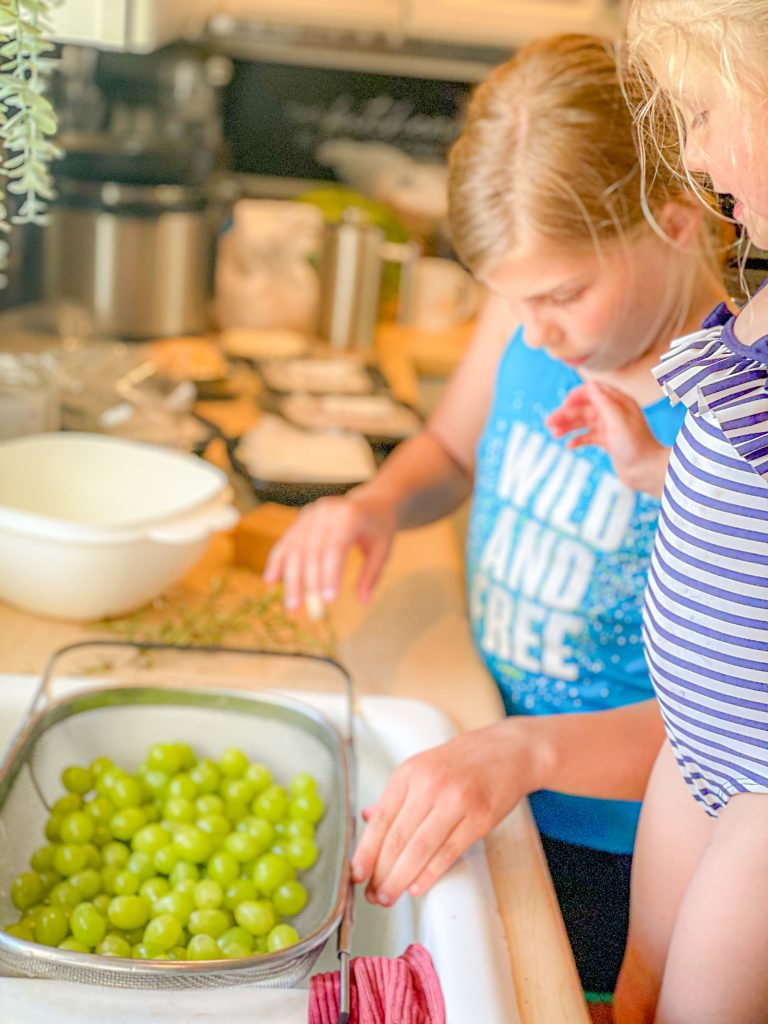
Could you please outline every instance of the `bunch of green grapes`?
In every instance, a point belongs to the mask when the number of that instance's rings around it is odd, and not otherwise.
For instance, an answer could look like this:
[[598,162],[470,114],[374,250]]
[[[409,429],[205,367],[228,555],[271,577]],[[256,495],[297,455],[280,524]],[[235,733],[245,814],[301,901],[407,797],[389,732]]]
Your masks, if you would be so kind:
[[127,958],[173,960],[210,960],[261,955],[291,946],[301,939],[295,927],[283,919],[296,917],[307,904],[308,893],[298,876],[313,866],[319,855],[314,831],[325,810],[314,779],[306,773],[296,775],[286,788],[275,781],[266,765],[251,762],[237,747],[224,750],[218,761],[198,759],[186,743],[152,744],[134,776],[115,766],[109,758],[99,756],[88,766],[69,766],[61,774],[66,793],[54,805],[44,830],[47,843],[33,852],[29,869],[14,879],[10,897],[22,916],[4,928],[11,936],[67,950]]

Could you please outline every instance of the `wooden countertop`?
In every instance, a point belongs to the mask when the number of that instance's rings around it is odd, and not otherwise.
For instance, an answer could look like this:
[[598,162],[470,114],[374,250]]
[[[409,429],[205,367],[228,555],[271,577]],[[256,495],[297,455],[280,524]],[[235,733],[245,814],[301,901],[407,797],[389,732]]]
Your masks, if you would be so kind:
[[[330,614],[338,642],[338,655],[351,673],[360,692],[416,698],[436,704],[463,730],[497,721],[504,712],[495,686],[475,651],[465,611],[461,552],[453,524],[445,521],[399,535],[371,605],[362,607],[354,597],[355,562],[349,566],[342,594]],[[510,1024],[585,1024],[589,1018],[535,827],[525,802],[503,821],[486,840],[491,874],[507,939],[510,967],[518,1000],[518,1016],[510,1009]],[[43,619],[0,604],[0,673],[39,673],[53,649],[80,639],[107,636],[89,626]],[[234,573],[240,590],[263,587],[258,577],[243,570],[227,570],[233,550],[230,537],[214,537],[205,557],[173,593],[179,605],[199,599],[222,569]],[[205,410],[224,427],[244,427],[257,410],[252,396],[245,395],[240,403],[208,403]],[[406,382],[411,369],[403,359],[402,346],[389,345]],[[236,640],[248,644],[247,635]]]

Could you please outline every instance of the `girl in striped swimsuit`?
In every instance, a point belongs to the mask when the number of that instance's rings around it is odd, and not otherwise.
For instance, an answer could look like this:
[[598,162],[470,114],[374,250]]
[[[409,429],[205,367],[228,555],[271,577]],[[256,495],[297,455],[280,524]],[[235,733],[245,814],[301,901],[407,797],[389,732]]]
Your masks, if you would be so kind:
[[[556,416],[559,431],[581,429],[577,443],[597,443],[611,453],[617,473],[626,479],[643,466],[645,491],[664,492],[643,617],[646,656],[668,733],[649,783],[635,847],[629,941],[615,1002],[617,1024],[764,1024],[768,1021],[768,288],[758,292],[736,317],[720,306],[699,331],[676,342],[655,373],[672,401],[685,404],[687,416],[668,461],[625,399],[592,384],[571,397]],[[640,123],[655,130],[676,121],[683,131],[685,172],[707,175],[713,191],[735,197],[734,215],[757,246],[768,247],[768,2],[764,0],[633,0],[629,7],[629,56],[650,84]]]

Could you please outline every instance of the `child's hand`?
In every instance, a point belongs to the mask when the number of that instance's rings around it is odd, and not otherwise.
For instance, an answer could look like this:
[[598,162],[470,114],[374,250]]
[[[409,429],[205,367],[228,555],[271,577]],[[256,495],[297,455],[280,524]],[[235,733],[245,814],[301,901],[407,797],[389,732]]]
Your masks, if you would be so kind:
[[603,383],[589,382],[574,389],[566,398],[562,406],[548,417],[546,424],[556,438],[578,431],[568,442],[568,447],[573,449],[587,445],[595,445],[604,449],[610,457],[619,477],[630,489],[660,496],[669,459],[669,449],[663,447],[654,437],[637,402],[618,389]]
[[395,512],[387,503],[350,496],[323,498],[307,506],[294,524],[271,550],[264,573],[266,582],[283,581],[286,607],[293,611],[306,601],[310,615],[318,602],[331,602],[337,597],[345,561],[351,549],[356,546],[361,550],[364,560],[358,583],[358,595],[361,600],[367,600],[386,560],[396,528]]
[[[394,772],[377,803],[362,812],[367,824],[351,864],[354,882],[368,882],[366,893],[369,902],[392,905],[405,891],[422,896],[474,842],[488,834],[530,789],[524,780],[530,761],[523,741],[503,737],[511,731],[502,725],[470,732],[408,759]],[[520,770],[500,768],[503,756],[519,766]]]

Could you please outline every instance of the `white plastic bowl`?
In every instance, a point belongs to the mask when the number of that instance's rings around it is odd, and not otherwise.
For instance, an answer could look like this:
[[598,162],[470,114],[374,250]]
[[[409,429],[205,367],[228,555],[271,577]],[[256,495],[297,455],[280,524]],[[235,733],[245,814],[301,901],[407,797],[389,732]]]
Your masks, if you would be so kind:
[[238,520],[225,474],[196,457],[133,441],[83,433],[51,433],[0,442],[0,598],[23,609],[56,618],[84,621],[119,615],[137,609],[177,582],[202,554],[211,533],[230,528]]

